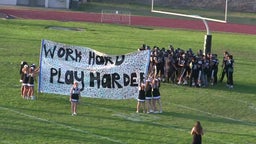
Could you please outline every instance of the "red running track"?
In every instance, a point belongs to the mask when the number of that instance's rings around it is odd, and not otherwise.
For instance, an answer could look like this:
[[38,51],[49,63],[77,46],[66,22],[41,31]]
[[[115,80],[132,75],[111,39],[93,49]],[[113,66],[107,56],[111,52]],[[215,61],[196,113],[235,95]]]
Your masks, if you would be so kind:
[[[100,21],[100,17],[101,15],[97,13],[92,13],[78,12],[58,10],[46,9],[22,9],[18,7],[10,7],[12,8],[6,7],[0,7],[0,13],[4,13],[15,17],[27,19],[35,19],[50,20],[67,21],[94,22],[99,23]],[[156,17],[136,16],[132,16],[131,19],[131,25],[138,26],[149,26],[160,27],[184,29],[193,30],[199,30],[204,31],[206,30],[204,24],[201,20],[184,20],[178,19],[162,18]],[[231,23],[208,22],[208,24],[210,31],[227,32],[233,33],[250,34],[255,35],[256,33],[256,25],[235,24]]]

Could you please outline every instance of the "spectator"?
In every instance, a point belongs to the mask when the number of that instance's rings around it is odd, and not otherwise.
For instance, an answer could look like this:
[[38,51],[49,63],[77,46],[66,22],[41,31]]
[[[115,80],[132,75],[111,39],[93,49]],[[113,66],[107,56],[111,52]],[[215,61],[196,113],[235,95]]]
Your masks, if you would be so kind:
[[203,134],[203,129],[199,121],[197,121],[193,127],[191,131],[191,135],[193,135],[193,139],[192,144],[202,144],[202,136],[204,133]]

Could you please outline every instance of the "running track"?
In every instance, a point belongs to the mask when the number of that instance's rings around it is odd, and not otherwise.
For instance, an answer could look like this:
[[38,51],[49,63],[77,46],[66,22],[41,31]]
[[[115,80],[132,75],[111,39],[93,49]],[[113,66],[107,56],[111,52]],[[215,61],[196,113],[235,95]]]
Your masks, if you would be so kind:
[[[100,23],[100,14],[94,13],[77,12],[60,10],[44,9],[28,9],[16,7],[5,7],[1,6],[0,9],[0,13],[4,13],[15,17],[27,19],[37,19],[48,20],[69,21],[92,22]],[[197,30],[206,31],[205,27],[202,21],[200,20],[184,20],[178,19],[162,18],[154,17],[136,16],[132,16],[131,19],[131,25],[138,26],[147,26],[162,27],[180,29]],[[235,33],[250,34],[255,35],[256,33],[256,25],[235,24],[231,23],[226,23],[208,22],[209,28],[212,33],[212,31],[225,32]]]

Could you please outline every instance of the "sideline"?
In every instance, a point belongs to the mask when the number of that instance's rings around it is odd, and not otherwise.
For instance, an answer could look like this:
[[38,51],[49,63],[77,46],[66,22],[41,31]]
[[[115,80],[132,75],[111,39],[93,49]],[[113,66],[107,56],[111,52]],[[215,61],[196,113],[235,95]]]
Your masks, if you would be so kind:
[[123,144],[124,144],[126,143],[118,140],[112,139],[111,138],[99,135],[90,133],[91,132],[80,129],[72,127],[68,125],[57,123],[59,122],[52,121],[38,117],[24,113],[8,108],[0,106],[0,109],[13,112],[22,116],[23,116],[33,119],[45,122],[56,125],[62,127],[67,128],[74,131],[79,132],[86,134],[89,134],[97,138],[103,139],[113,142]]

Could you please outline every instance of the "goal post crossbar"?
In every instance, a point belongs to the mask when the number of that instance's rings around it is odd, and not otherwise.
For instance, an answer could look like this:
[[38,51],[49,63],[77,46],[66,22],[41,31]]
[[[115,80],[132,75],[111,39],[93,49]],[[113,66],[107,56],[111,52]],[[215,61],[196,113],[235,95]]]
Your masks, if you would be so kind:
[[212,21],[217,22],[223,23],[227,23],[227,18],[228,0],[226,0],[225,9],[225,20],[216,19],[212,18],[204,17],[197,15],[192,15],[180,13],[171,12],[156,10],[154,8],[154,0],[151,0],[152,4],[151,2],[151,12],[156,13],[171,15],[183,17],[185,17],[197,19]]
[[168,12],[155,10],[151,10],[151,12],[165,14],[173,15],[178,16],[191,18],[205,20],[217,22],[224,23],[228,22],[224,20],[215,19],[211,18],[203,17],[196,15],[190,15],[179,13]]

